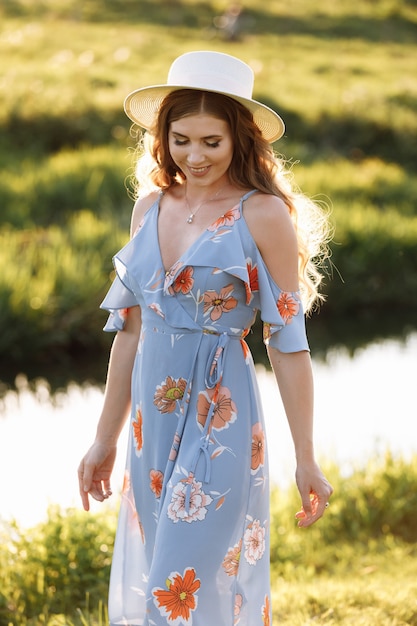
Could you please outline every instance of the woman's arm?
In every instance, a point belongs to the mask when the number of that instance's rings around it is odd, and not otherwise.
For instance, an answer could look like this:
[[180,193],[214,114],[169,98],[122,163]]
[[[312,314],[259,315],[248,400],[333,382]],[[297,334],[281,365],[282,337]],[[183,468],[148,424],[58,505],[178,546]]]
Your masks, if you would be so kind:
[[[297,515],[300,526],[308,526],[315,522],[323,513],[333,489],[323,475],[315,460],[313,440],[313,408],[314,403],[313,380],[310,356],[307,351],[284,353],[269,346],[268,354],[279,388],[293,439],[297,464],[296,479],[302,502],[302,510]],[[295,292],[299,290],[298,275],[298,249],[296,233],[287,208],[278,197],[257,194],[248,200],[248,206],[245,210],[245,218],[248,225],[271,275],[278,286],[285,291]]]
[[268,348],[268,355],[277,381],[290,428],[295,449],[296,461],[296,481],[302,503],[302,510],[297,515],[299,526],[309,526],[322,516],[333,490],[321,471],[315,460],[313,437],[313,379],[309,352],[282,353],[273,348]]
[[141,325],[140,307],[136,306],[128,310],[124,329],[118,332],[113,343],[109,363],[103,407],[97,428],[95,441],[82,460],[78,469],[79,488],[83,506],[85,510],[89,510],[89,495],[101,502],[111,494],[110,479],[116,455],[116,449],[117,441],[130,410],[131,392],[131,378],[139,337]]
[[[112,346],[109,363],[103,407],[97,428],[96,437],[91,447],[81,461],[78,469],[79,489],[84,509],[89,511],[89,495],[98,501],[102,501],[111,495],[110,479],[116,456],[116,447],[118,438],[129,413],[131,400],[131,378],[141,327],[141,313],[138,305],[128,309],[124,328],[117,333]],[[130,234],[132,238],[136,232],[145,213],[159,195],[155,192],[144,198],[137,200],[132,211]]]

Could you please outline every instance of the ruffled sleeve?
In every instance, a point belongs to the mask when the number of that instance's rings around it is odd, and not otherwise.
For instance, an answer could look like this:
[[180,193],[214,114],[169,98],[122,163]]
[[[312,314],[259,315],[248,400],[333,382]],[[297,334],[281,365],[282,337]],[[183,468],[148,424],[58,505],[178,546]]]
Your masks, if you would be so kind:
[[261,318],[263,322],[263,335],[264,343],[285,353],[297,352],[306,350],[310,351],[306,333],[304,310],[299,292],[289,292],[281,290],[275,283],[269,273],[262,259],[259,254],[258,261],[258,275]]
[[127,313],[127,309],[138,304],[136,297],[133,293],[121,280],[117,274],[106,296],[100,306],[100,308],[109,311],[109,316],[106,324],[103,329],[105,332],[115,332],[121,330],[123,330]]

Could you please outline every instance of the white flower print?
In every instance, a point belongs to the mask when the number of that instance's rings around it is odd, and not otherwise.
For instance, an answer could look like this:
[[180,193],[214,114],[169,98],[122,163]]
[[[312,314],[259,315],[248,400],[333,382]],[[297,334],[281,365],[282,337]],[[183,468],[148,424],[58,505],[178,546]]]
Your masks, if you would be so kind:
[[261,559],[265,551],[265,528],[261,526],[259,520],[254,520],[245,531],[244,538],[244,544],[245,548],[244,557],[250,565],[255,565],[257,561]]
[[[194,521],[203,521],[207,512],[206,506],[212,502],[211,496],[202,492],[202,482],[197,482],[192,478],[185,481],[178,482],[173,489],[171,502],[168,507],[168,516],[175,524],[179,521],[184,521],[190,523]],[[188,511],[186,508],[187,491],[191,489],[190,493]]]

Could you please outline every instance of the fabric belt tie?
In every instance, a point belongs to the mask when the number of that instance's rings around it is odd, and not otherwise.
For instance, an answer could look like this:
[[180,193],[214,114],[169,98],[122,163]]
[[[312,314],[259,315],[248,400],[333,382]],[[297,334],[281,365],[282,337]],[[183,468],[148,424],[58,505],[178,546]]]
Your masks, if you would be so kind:
[[[188,472],[188,477],[185,492],[185,510],[189,513],[192,488],[192,482],[200,456],[203,454],[205,461],[204,483],[209,483],[211,476],[211,458],[209,450],[210,436],[210,427],[217,403],[223,374],[226,351],[230,339],[236,339],[240,340],[248,333],[245,329],[238,335],[225,332],[217,333],[208,329],[202,329],[200,340],[196,348],[191,369],[180,407],[180,416],[178,425],[172,445],[165,473],[163,489],[160,499],[162,505],[166,491],[166,485],[171,475],[178,452],[181,439],[184,430],[188,409],[188,404],[187,400],[190,394],[194,371],[203,336],[207,334],[218,336],[218,340],[213,348],[207,361],[205,373],[205,384],[207,389],[214,389],[209,409],[200,440],[200,444],[195,454]],[[153,331],[159,331],[155,327]]]

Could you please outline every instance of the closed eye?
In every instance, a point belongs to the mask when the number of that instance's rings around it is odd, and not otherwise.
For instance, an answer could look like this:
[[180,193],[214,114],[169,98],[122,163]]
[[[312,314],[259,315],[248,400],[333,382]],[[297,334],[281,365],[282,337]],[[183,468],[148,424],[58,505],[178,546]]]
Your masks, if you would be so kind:
[[[188,142],[188,140],[181,140],[177,138],[174,140],[174,144],[177,146],[183,146],[187,144]],[[217,142],[205,142],[206,145],[211,148],[216,148],[220,145],[220,141],[215,141]]]

